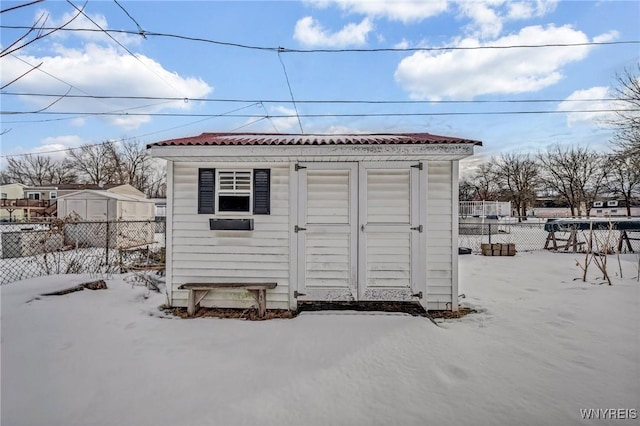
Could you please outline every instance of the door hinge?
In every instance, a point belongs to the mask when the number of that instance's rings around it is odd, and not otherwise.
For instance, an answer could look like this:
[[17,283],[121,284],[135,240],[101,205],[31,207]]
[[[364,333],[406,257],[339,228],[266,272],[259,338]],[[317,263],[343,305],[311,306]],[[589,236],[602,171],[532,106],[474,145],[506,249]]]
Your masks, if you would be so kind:
[[423,232],[423,225],[420,225],[416,227],[412,227],[409,229],[418,231],[420,232]]
[[305,231],[308,229],[300,227],[297,225],[295,225],[294,228],[294,232],[297,233],[301,231]]
[[421,291],[415,294],[412,294],[413,297],[418,297],[416,298],[422,299],[423,297],[423,292]]
[[296,170],[294,171],[299,171],[300,169],[304,169],[308,168],[306,166],[302,166],[299,164],[295,164],[294,169]]
[[415,165],[410,166],[413,168],[418,168],[419,170],[423,170],[423,163],[419,163]]
[[298,298],[300,296],[305,296],[307,295],[303,293],[299,293],[296,289],[294,292],[294,298]]

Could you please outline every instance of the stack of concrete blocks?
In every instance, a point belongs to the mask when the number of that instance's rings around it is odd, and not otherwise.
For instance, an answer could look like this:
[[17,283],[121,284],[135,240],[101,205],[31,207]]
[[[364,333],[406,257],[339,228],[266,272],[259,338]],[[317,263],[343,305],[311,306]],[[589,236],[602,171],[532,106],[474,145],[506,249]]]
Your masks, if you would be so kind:
[[501,243],[487,244],[483,243],[481,246],[482,255],[487,256],[514,256],[516,253],[515,244],[511,243],[507,244],[505,243]]

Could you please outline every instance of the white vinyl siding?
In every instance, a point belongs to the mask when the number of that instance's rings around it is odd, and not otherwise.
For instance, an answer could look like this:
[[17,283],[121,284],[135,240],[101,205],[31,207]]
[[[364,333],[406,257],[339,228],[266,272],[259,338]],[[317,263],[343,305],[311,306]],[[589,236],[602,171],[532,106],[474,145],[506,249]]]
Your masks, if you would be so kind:
[[452,297],[453,271],[452,254],[453,256],[452,231],[453,220],[452,211],[452,174],[453,166],[451,161],[429,161],[428,166],[427,224],[426,232],[427,244],[427,294],[428,308],[436,310],[451,309]]
[[[173,252],[171,276],[173,306],[186,306],[187,292],[177,289],[182,283],[193,282],[277,282],[277,288],[267,291],[267,309],[288,309],[289,263],[289,164],[275,163],[233,164],[233,170],[241,171],[259,168],[271,169],[271,210],[269,215],[250,215],[254,222],[254,231],[214,231],[209,229],[209,218],[215,218],[215,214],[198,214],[198,168],[215,168],[220,171],[231,170],[229,163],[175,162],[173,172],[173,213],[171,218],[171,244]],[[250,307],[256,302],[245,290],[214,290],[200,304],[206,307]],[[234,178],[234,190],[241,190],[247,187],[241,179]],[[233,216],[233,212],[224,212],[226,217]],[[229,190],[229,186],[221,186],[220,190]],[[245,217],[247,213],[236,213]]]

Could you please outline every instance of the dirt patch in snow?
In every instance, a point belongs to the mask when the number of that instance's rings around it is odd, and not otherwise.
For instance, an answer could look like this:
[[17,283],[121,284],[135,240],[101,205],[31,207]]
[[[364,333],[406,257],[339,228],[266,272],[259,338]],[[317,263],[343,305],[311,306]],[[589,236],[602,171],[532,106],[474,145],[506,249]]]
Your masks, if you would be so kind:
[[193,316],[188,316],[186,308],[161,306],[160,309],[175,316],[182,318],[201,318],[206,317],[242,319],[255,321],[273,319],[288,319],[297,316],[297,312],[286,310],[267,310],[264,317],[260,319],[258,310],[254,308],[246,309],[218,308],[213,308],[199,307]]
[[466,307],[461,307],[455,312],[440,310],[426,312],[420,304],[408,302],[299,302],[297,311],[278,309],[269,309],[263,318],[259,317],[257,309],[253,308],[245,309],[199,307],[193,316],[188,316],[186,308],[162,306],[159,308],[169,314],[182,318],[201,318],[206,317],[242,319],[254,321],[273,319],[288,319],[295,318],[300,312],[327,311],[349,311],[370,312],[405,313],[415,316],[419,316],[431,318],[457,319],[477,311]]

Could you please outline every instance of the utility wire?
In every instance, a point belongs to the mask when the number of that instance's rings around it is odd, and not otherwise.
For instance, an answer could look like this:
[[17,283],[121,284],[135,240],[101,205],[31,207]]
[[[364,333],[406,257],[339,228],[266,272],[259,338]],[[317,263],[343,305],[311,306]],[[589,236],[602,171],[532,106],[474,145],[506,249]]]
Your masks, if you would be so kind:
[[300,118],[300,116],[294,97],[291,87],[289,79],[285,65],[280,55],[280,50],[277,52],[278,58],[282,66],[291,98],[296,115],[299,126],[302,134],[304,134],[304,132]]
[[276,133],[279,133],[279,131],[277,127],[274,122],[269,115],[269,113],[266,107],[263,102],[260,102],[260,104],[265,112],[265,118],[269,119]]
[[[635,99],[629,98],[586,98],[584,99],[521,99],[465,100],[374,100],[354,99],[350,100],[340,99],[327,99],[305,100],[297,99],[296,104],[475,104],[498,103],[548,103],[571,102],[591,102],[630,101]],[[196,102],[229,103],[290,103],[292,100],[278,99],[250,99],[228,98],[191,98],[173,97],[110,95],[68,95],[67,98],[106,99],[133,100],[155,100],[182,101],[186,100]],[[45,93],[9,92],[0,92],[0,95],[9,96],[57,97],[62,96],[59,94]]]
[[[145,137],[188,126],[212,119],[216,117],[222,117],[229,114],[245,109],[256,106],[258,104],[256,103],[238,108],[213,116],[202,119],[192,122],[177,126],[141,135],[118,139],[123,141],[139,139]],[[48,154],[52,153],[63,152],[71,150],[81,149],[83,147],[73,147],[69,148],[33,153],[27,153],[4,155],[0,155],[0,158],[14,157],[32,155]],[[60,119],[44,120],[42,121],[64,120],[78,118],[76,117],[69,117]],[[90,145],[91,147],[101,145],[107,142],[101,142],[101,143]],[[248,125],[252,124],[265,118],[263,116],[261,119],[247,124]],[[246,125],[241,127],[239,128],[246,127]]]
[[[486,115],[524,115],[547,114],[590,113],[631,112],[640,112],[640,108],[634,108],[630,109],[595,109],[573,110],[544,110],[522,111],[496,111],[454,112],[425,112],[403,113],[346,113],[290,114],[269,115],[273,118],[294,118],[298,117],[311,118],[367,117],[409,117],[414,116],[418,117],[423,116],[463,116]],[[0,115],[15,115],[36,114],[59,115],[76,115],[80,117],[91,116],[143,116],[166,117],[218,117],[220,114],[190,113],[139,113],[117,112],[53,112],[49,111],[37,112],[7,111],[0,111]],[[266,117],[262,115],[250,114],[227,114],[226,117],[245,118],[251,118]],[[3,121],[6,123],[29,122],[36,122],[34,121]]]
[[[36,0],[31,2],[11,7],[6,9],[0,10],[0,14],[18,9],[23,7],[27,7],[41,2],[45,0]],[[27,28],[22,28],[25,29]]]
[[[172,38],[190,41],[200,42],[244,49],[285,53],[342,53],[399,52],[438,51],[472,50],[531,48],[598,46],[613,45],[640,44],[640,40],[628,40],[599,42],[561,43],[533,44],[503,45],[467,46],[416,47],[396,48],[352,48],[330,49],[296,49],[281,47],[250,45],[232,42],[227,42],[205,38],[188,36],[176,34],[148,31],[144,31],[144,35],[148,37],[159,37]],[[85,32],[93,32],[118,33],[136,35],[140,35],[140,31],[107,29],[101,30],[73,28],[65,28],[60,31]],[[20,26],[0,25],[0,28],[17,29],[25,29],[30,27]]]
[[139,35],[146,39],[145,32],[137,21],[117,0],[113,0],[122,10],[135,24],[137,26]]
[[172,89],[179,93],[181,92],[173,86],[146,64],[137,56],[115,38],[106,30],[104,29],[96,22],[83,11],[78,8],[71,0],[66,1],[77,10],[96,26],[102,32],[106,35],[146,68],[159,78],[163,82]]

